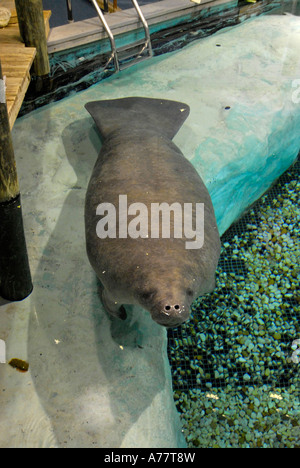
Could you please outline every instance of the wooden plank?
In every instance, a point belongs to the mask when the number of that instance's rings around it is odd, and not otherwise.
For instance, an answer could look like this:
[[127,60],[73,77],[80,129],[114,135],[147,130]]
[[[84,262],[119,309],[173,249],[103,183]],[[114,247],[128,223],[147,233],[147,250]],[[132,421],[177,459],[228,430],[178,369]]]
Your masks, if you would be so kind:
[[26,75],[25,75],[19,91],[12,102],[12,101],[8,101],[8,104],[12,103],[12,105],[8,105],[7,104],[8,109],[8,113],[10,125],[11,129],[12,128],[17,117],[25,96],[27,90],[30,82],[30,76]]
[[26,58],[32,57],[30,56],[34,55],[35,48],[26,48],[23,43],[19,46],[12,44],[5,44],[1,45],[0,43],[0,54],[4,56],[5,55],[10,57],[10,56],[14,55],[21,56]]
[[[117,11],[123,11],[117,6],[117,2],[116,1],[112,2],[108,0],[108,7],[109,13],[113,13]],[[104,0],[97,0],[97,2],[100,7],[100,8],[104,10]]]
[[1,44],[10,43],[22,43],[22,42],[18,26],[17,24],[13,25],[8,25],[7,27],[3,28],[0,29],[0,42]]
[[[15,52],[9,56],[6,51],[5,63],[4,67],[5,65],[7,67],[25,63],[27,64],[30,63],[31,65],[35,56],[35,49],[32,50],[31,54],[26,54],[22,52],[26,49],[19,49],[18,53]],[[4,55],[0,50],[0,57],[4,57],[5,53]]]
[[[37,50],[33,47],[26,47],[21,38],[19,30],[18,21],[14,0],[1,0],[0,5],[10,9],[12,14],[8,27],[0,29],[0,57],[2,64],[2,71],[4,76],[6,76],[6,101],[8,114],[9,118],[10,128],[12,128],[20,109],[30,82],[30,69],[33,63]],[[49,23],[49,19],[51,15],[51,11],[43,11],[46,34],[47,37],[50,30]]]
[[2,6],[11,10],[16,7],[15,6],[14,0],[1,0],[1,6]]
[[[18,68],[22,67],[20,68],[26,67],[27,70],[29,64],[29,66],[30,66],[32,62],[32,56],[16,54],[12,54],[11,56],[6,57],[4,66],[3,68],[11,69]],[[35,53],[33,56],[34,57]]]
[[34,59],[36,52],[35,48],[25,48],[19,49],[19,53],[15,53],[11,56],[7,51],[6,47],[0,47],[0,58],[1,58],[3,74],[5,75],[14,69],[18,69],[18,67],[26,67],[26,71],[29,71]]
[[30,48],[25,48],[25,44],[23,43],[14,44],[6,43],[1,43],[0,45],[0,49],[2,52],[3,53],[9,54],[13,52],[14,51],[18,51],[22,50],[22,53],[26,53],[27,49],[28,49],[28,53],[32,53],[31,52]]
[[7,109],[9,118],[10,128],[12,128],[20,109],[30,82],[30,69],[34,59],[36,52],[35,48],[15,47],[10,44],[9,46],[1,44],[0,49],[0,56],[2,64],[3,75],[6,76],[6,93]]
[[22,78],[24,74],[26,74],[28,67],[23,65],[24,66],[20,66],[16,65],[15,67],[11,68],[12,67],[8,68],[3,67],[3,73],[5,74],[7,81],[8,85],[9,83],[9,79],[12,77],[17,77],[20,79]]

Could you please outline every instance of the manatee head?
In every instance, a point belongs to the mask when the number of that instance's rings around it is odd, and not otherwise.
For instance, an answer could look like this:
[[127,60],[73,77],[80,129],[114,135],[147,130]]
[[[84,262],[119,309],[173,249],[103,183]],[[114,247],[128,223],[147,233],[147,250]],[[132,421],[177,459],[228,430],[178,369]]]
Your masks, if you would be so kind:
[[139,296],[141,306],[149,311],[154,321],[163,326],[168,327],[176,327],[189,319],[190,313],[190,306],[194,297],[194,293],[190,288],[179,290],[173,292],[167,288],[162,292],[158,290],[144,291]]

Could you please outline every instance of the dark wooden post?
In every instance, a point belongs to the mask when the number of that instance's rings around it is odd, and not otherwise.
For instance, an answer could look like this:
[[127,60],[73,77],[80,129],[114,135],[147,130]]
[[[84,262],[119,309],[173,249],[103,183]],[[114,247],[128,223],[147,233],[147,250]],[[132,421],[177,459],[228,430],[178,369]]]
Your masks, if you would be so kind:
[[24,232],[20,197],[18,180],[8,116],[5,95],[5,90],[0,61],[0,296],[5,299],[12,301],[22,300],[30,294],[32,290],[32,284]]
[[48,75],[50,71],[48,54],[47,49],[47,44],[44,21],[42,0],[15,0],[15,4],[17,12],[19,26],[21,37],[27,47],[35,47],[37,52],[33,67],[33,71],[35,75],[40,76]]

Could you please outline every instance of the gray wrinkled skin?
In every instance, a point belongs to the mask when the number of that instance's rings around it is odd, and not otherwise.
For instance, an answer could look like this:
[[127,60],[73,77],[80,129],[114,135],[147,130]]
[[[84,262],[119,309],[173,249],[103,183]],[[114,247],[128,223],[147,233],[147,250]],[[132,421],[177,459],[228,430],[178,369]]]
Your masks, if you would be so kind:
[[[212,291],[215,285],[215,271],[220,253],[220,241],[213,208],[209,194],[203,182],[194,168],[172,141],[175,135],[188,115],[189,109],[186,104],[163,100],[142,98],[125,98],[116,100],[91,102],[85,106],[94,119],[100,132],[103,144],[90,180],[86,196],[85,216],[87,252],[90,262],[102,284],[102,303],[109,313],[122,319],[127,318],[123,304],[138,304],[148,311],[156,322],[167,327],[177,326],[188,319],[192,301],[199,296]],[[186,239],[140,238],[110,238],[100,239],[96,233],[96,225],[100,218],[96,213],[97,206],[101,203],[109,202],[118,207],[120,194],[128,196],[128,206],[135,202],[145,203],[150,214],[150,204],[155,202],[180,203],[204,203],[204,246],[199,249],[185,249]],[[136,216],[128,216],[128,221]]]

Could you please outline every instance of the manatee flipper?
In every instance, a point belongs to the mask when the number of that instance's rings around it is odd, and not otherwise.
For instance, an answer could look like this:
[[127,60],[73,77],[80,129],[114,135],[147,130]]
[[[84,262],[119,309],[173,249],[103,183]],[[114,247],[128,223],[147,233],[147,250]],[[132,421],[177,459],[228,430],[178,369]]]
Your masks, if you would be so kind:
[[123,305],[121,305],[109,297],[109,295],[107,291],[104,287],[101,287],[100,291],[101,299],[103,305],[105,309],[108,314],[114,317],[116,317],[122,320],[126,320],[127,316],[126,310],[125,309]]

